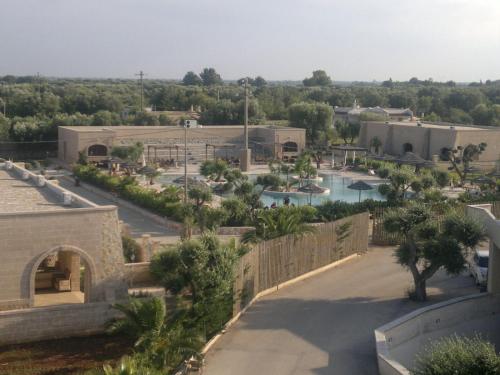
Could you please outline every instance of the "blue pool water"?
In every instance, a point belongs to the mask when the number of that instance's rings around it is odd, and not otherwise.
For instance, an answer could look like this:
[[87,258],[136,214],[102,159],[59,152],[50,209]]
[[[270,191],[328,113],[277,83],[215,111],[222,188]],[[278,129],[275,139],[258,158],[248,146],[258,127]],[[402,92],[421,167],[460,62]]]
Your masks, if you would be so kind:
[[[323,175],[323,182],[313,182],[318,185],[330,189],[330,194],[320,195],[313,195],[305,194],[300,196],[290,197],[290,202],[299,205],[309,204],[311,199],[313,205],[319,204],[326,200],[338,200],[351,203],[359,201],[359,192],[346,187],[358,180],[348,177],[344,177],[337,175]],[[378,200],[385,200],[385,198],[377,191],[377,185],[372,185],[375,189],[361,192],[361,200],[369,199]],[[283,196],[274,196],[270,193],[264,193],[262,196],[262,200],[264,204],[269,206],[274,202],[279,205],[283,205]]]
[[[310,199],[313,205],[319,204],[326,200],[338,200],[352,203],[353,202],[358,202],[359,196],[359,192],[354,190],[348,189],[347,186],[358,180],[348,177],[344,177],[340,175],[323,175],[323,181],[319,182],[314,182],[320,186],[325,187],[330,189],[330,194],[320,195],[315,195],[303,194],[299,196],[290,196],[290,202],[296,205],[302,205],[309,204]],[[265,205],[269,206],[273,203],[279,205],[283,205],[283,195],[276,196],[271,193],[263,193],[261,199]],[[386,200],[382,195],[378,193],[377,187],[374,183],[373,188],[375,189],[361,192],[361,200],[369,199],[378,200]],[[169,184],[180,175],[164,175],[157,178],[157,182],[165,184]],[[256,175],[251,175],[250,180],[256,178]]]

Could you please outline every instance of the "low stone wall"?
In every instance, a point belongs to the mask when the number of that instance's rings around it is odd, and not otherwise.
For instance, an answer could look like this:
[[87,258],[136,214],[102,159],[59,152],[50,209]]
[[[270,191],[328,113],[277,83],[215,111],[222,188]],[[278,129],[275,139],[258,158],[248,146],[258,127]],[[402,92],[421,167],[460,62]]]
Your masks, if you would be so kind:
[[150,262],[143,262],[139,263],[125,263],[125,276],[129,287],[131,288],[135,287],[139,285],[150,285],[154,283],[152,276],[149,270]]
[[378,365],[380,375],[410,375],[409,367],[411,367],[416,356],[431,339],[435,339],[455,333],[468,335],[478,331],[484,335],[490,334],[495,335],[487,338],[495,343],[499,338],[497,333],[500,326],[500,296],[489,294],[477,294],[453,299],[417,310],[383,326],[375,330],[375,335]]
[[106,322],[115,317],[119,314],[117,310],[112,309],[109,303],[102,302],[100,303],[92,303],[43,307],[25,309],[0,312],[0,346],[35,341],[75,336],[84,336],[104,332]]
[[12,162],[7,162],[3,164],[3,168],[13,172],[18,175],[20,179],[25,180],[32,180],[30,181],[33,185],[37,186],[41,183],[43,183],[43,186],[52,192],[56,196],[60,199],[62,204],[65,200],[65,196],[71,197],[71,205],[82,208],[97,207],[97,205],[61,187],[57,183],[57,181],[47,180],[45,176],[38,175]]

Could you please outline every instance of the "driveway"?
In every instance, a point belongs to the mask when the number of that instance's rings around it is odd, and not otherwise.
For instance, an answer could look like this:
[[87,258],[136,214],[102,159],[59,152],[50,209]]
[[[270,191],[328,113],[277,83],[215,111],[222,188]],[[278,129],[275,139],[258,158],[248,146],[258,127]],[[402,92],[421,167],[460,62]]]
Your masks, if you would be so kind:
[[373,329],[415,309],[450,298],[478,292],[469,276],[448,277],[443,271],[436,274],[429,282],[429,301],[425,303],[411,302],[405,296],[412,283],[411,275],[394,261],[392,248],[372,248],[368,253],[328,271],[282,289],[257,301],[223,336],[207,354],[204,375],[279,375],[306,374],[343,375],[378,374]]
[[176,243],[180,238],[178,233],[163,226],[144,216],[137,211],[130,209],[108,199],[103,196],[94,193],[82,187],[76,187],[73,182],[68,181],[67,179],[61,178],[59,182],[61,186],[70,191],[81,196],[86,199],[98,205],[114,205],[118,207],[118,215],[120,220],[129,225],[132,237],[138,239],[144,234],[149,234],[153,240],[163,243]]

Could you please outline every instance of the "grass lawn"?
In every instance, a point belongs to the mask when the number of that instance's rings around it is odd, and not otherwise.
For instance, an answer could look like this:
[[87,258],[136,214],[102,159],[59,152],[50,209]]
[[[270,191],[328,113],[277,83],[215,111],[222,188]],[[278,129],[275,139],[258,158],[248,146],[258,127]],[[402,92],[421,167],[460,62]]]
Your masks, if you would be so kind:
[[104,363],[114,363],[124,355],[131,353],[132,342],[126,338],[118,336],[100,335],[96,336],[45,341],[27,344],[14,345],[0,348],[0,375],[57,375],[82,374],[91,369],[101,369]]

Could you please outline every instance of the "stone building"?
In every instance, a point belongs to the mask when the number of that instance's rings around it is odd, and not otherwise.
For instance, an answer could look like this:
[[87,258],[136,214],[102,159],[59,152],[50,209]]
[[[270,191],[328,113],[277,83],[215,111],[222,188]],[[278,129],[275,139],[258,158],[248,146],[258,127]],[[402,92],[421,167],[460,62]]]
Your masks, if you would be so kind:
[[398,121],[411,120],[413,117],[413,112],[408,108],[393,108],[371,107],[360,107],[355,100],[352,107],[334,107],[334,121],[343,121],[351,123],[356,123],[362,121],[362,114],[371,115],[394,121]]
[[[149,153],[149,158],[156,157],[183,161],[184,139],[184,128],[179,126],[149,126],[145,127],[133,126],[78,126],[68,127],[59,127],[58,148],[58,156],[60,160],[69,164],[77,161],[79,152],[83,152],[87,156],[89,161],[103,161],[109,158],[111,147],[130,145],[137,142],[142,142]],[[199,161],[213,156],[224,157],[239,157],[243,144],[243,126],[198,126],[187,130],[187,145],[190,161]],[[305,130],[291,127],[261,126],[249,126],[249,144],[254,158],[280,158],[297,156],[305,147]]]
[[500,128],[475,126],[458,125],[446,123],[432,123],[412,121],[394,122],[366,122],[362,123],[358,141],[358,146],[370,149],[373,138],[378,138],[382,145],[378,152],[397,156],[409,151],[414,153],[427,160],[439,159],[445,148],[454,148],[471,144],[487,143],[486,149],[478,158],[476,163],[479,167],[490,168],[494,166],[500,155]]
[[46,180],[44,176],[34,174],[10,162],[0,164],[0,253],[2,257],[0,264],[0,344],[46,339],[100,331],[107,320],[114,314],[109,304],[127,297],[127,286],[117,210],[116,206],[98,206],[60,187],[56,183]]

